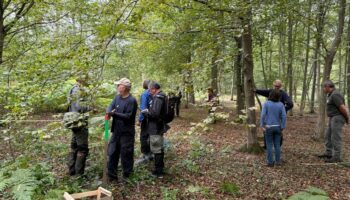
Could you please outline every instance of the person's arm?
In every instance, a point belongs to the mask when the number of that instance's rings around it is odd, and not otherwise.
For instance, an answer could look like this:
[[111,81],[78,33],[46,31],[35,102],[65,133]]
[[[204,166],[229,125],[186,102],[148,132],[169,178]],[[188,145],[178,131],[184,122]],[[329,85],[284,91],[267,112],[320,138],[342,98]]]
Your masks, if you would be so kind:
[[281,122],[281,129],[284,130],[286,126],[286,109],[285,109],[283,104],[281,104],[281,116],[280,114]]
[[163,106],[164,97],[155,97],[153,101],[154,101],[154,102],[152,106],[149,110],[148,114],[149,118],[157,119],[160,118],[161,111]]
[[126,108],[124,113],[118,112],[116,112],[112,115],[120,119],[128,120],[131,119],[132,116],[134,111],[137,106],[137,104],[135,100],[133,99],[134,100],[129,100],[129,101],[126,105],[125,104]]
[[349,124],[349,116],[345,105],[343,104],[342,103],[339,107],[339,110],[346,120],[346,123]]
[[[148,105],[147,106],[148,102],[148,95],[145,91],[141,96],[140,105],[140,109],[142,110],[147,109]],[[139,115],[139,122],[143,121],[144,117],[144,116],[141,112]]]
[[106,113],[110,113],[113,112],[114,108],[115,110],[115,106],[117,99],[117,98],[116,96],[108,107],[107,106]]
[[257,94],[265,97],[269,97],[269,95],[271,91],[270,89],[256,89],[255,92]]
[[285,107],[285,109],[287,112],[292,109],[294,105],[292,100],[288,95],[287,93],[283,92],[284,97],[284,101],[283,103]]

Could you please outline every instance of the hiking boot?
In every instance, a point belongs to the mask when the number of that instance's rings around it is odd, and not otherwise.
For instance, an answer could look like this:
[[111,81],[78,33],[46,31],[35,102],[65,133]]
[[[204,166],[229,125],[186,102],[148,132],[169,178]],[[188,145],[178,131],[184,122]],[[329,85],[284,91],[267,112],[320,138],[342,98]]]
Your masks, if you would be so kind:
[[281,159],[280,161],[276,161],[275,165],[278,166],[282,166],[283,165],[283,161]]
[[268,167],[274,167],[274,163],[270,164],[265,165]]
[[155,170],[154,170],[151,172],[151,176],[155,178],[164,178],[162,177],[166,174],[163,172],[159,172]]
[[327,154],[324,154],[316,156],[321,159],[331,159],[332,157],[332,156]]
[[333,158],[326,159],[325,162],[326,163],[338,163],[343,161],[339,158],[331,157]]

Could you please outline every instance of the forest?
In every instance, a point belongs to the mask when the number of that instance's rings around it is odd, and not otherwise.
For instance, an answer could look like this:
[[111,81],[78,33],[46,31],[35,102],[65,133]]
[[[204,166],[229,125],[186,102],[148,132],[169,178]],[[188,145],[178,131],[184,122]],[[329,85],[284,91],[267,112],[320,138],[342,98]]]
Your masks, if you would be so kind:
[[[326,163],[316,155],[324,153],[328,122],[327,110],[328,102],[323,86],[325,81],[331,80],[342,97],[348,113],[350,108],[350,3],[345,0],[136,0],[0,0],[0,199],[31,200],[63,199],[64,192],[71,194],[95,190],[100,186],[112,192],[114,199],[321,199],[350,199],[350,128],[346,122],[342,130],[341,163]],[[156,80],[166,94],[182,91],[180,114],[168,125],[172,128],[164,134],[165,176],[159,179],[149,175],[154,163],[134,164],[134,171],[128,179],[114,184],[104,182],[106,156],[105,113],[117,93],[115,82],[125,77],[131,81],[131,94],[140,103],[143,80]],[[264,142],[263,132],[260,127],[260,113],[267,98],[257,94],[257,89],[273,89],[275,80],[282,80],[282,90],[288,94],[294,105],[287,113],[287,125],[283,133],[282,157],[283,165],[271,168],[266,166],[266,152],[263,148]],[[67,172],[67,160],[70,150],[72,131],[64,126],[63,119],[69,105],[67,98],[77,80],[83,77],[86,85],[88,104],[90,108],[88,127],[89,152],[84,176],[70,176]],[[142,155],[140,148],[140,127],[136,125],[134,157],[135,161]],[[215,92],[217,102],[208,102],[208,89]]]

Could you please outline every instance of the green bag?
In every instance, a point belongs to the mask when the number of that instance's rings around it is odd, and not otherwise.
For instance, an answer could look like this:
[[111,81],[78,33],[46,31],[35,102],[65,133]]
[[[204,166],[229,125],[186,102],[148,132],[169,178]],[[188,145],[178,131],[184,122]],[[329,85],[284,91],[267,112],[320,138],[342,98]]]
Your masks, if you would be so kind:
[[88,117],[90,116],[86,113],[70,112],[66,112],[63,117],[63,122],[65,127],[69,129],[77,128],[81,128],[82,127],[87,126],[88,122]]

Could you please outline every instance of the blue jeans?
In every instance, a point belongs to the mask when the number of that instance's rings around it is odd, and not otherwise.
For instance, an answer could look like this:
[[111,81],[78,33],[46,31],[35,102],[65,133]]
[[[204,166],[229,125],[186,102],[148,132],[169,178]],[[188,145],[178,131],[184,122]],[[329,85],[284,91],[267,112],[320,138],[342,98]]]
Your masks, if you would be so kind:
[[[278,125],[278,127],[271,127],[266,129],[266,135],[267,155],[267,163],[270,164],[274,164],[274,160],[276,162],[280,162],[281,149],[280,147],[281,133],[281,129]],[[275,159],[273,159],[273,148],[274,146],[275,155]]]

